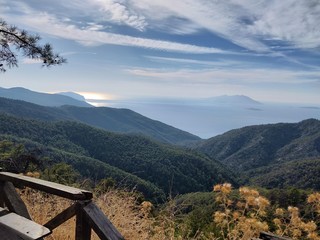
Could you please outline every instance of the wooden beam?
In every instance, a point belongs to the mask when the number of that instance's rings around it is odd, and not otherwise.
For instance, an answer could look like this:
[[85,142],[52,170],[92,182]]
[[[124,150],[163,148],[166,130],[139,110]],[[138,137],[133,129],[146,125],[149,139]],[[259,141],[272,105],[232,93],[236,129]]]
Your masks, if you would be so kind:
[[9,213],[5,215],[0,217],[0,229],[8,234],[6,235],[13,237],[10,239],[20,239],[14,237],[19,237],[23,239],[31,239],[36,240],[40,239],[45,236],[49,235],[51,232],[50,230],[28,219],[14,213]]
[[264,240],[292,240],[291,238],[283,237],[267,232],[261,232],[259,238],[259,239]]
[[51,230],[51,231],[59,226],[68,220],[72,217],[76,215],[76,212],[79,207],[78,208],[79,203],[75,202],[77,203],[75,203],[69,207],[52,219],[45,224],[43,225],[46,227]]
[[83,207],[88,203],[81,202],[83,203],[79,203],[78,206],[76,218],[76,231],[75,240],[90,240],[91,238],[91,227],[89,223],[83,210]]
[[1,191],[3,194],[2,198],[3,197],[6,207],[10,210],[8,211],[14,212],[28,219],[31,219],[31,217],[28,211],[26,206],[22,200],[19,195],[16,191],[14,185],[10,182],[0,182],[0,187]]
[[110,221],[98,207],[92,202],[91,202],[83,208],[84,211],[87,217],[88,221],[93,229],[102,240],[123,240],[124,238],[112,224]]
[[0,232],[1,240],[19,240],[24,239],[16,233],[11,231],[10,230],[9,228],[0,224]]
[[74,200],[88,200],[92,199],[93,196],[91,192],[84,190],[71,187],[56,183],[34,178],[21,175],[7,172],[0,172],[0,181],[7,181],[12,182],[15,186],[19,187],[24,186],[39,190],[48,193],[52,194],[69,199]]
[[4,196],[5,192],[4,194],[3,189],[0,185],[0,207],[4,207],[5,205]]
[[1,207],[0,208],[0,217],[9,213],[9,211],[8,210]]

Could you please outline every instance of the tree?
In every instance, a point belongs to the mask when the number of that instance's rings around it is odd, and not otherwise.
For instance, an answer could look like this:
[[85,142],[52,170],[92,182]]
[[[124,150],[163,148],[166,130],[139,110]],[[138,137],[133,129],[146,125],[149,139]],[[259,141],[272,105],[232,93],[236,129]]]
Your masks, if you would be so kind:
[[[6,68],[17,67],[18,63],[17,54],[15,53],[22,51],[23,56],[33,59],[42,61],[42,65],[47,67],[55,65],[60,65],[66,62],[66,59],[53,52],[52,46],[50,44],[46,44],[42,46],[37,43],[41,40],[40,35],[33,35],[28,33],[27,31],[18,29],[17,27],[8,25],[4,20],[0,19],[0,72],[5,72]],[[16,48],[16,52],[11,49]]]
[[41,175],[42,175],[42,179],[66,185],[70,185],[75,184],[80,177],[81,176],[79,172],[77,171],[71,166],[67,164],[62,162],[63,163],[58,163],[54,165],[49,168],[45,169]]

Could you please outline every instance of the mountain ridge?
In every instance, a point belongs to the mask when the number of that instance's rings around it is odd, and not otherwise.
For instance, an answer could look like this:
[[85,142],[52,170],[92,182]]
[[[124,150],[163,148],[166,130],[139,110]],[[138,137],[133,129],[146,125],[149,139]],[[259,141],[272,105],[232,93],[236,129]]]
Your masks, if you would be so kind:
[[[320,121],[315,119],[309,119],[296,123],[289,123],[267,124],[243,127],[239,129],[235,129],[201,142],[194,148],[214,158],[240,170],[245,170],[245,166],[246,158],[248,158],[249,164],[252,164],[252,160],[256,155],[256,168],[264,165],[263,159],[264,160],[280,161],[282,159],[288,159],[295,160],[303,157],[320,155],[320,151],[313,154],[306,155],[306,151],[301,151],[301,147],[306,147],[311,151],[305,143],[300,141],[301,139],[309,142],[312,140],[320,139]],[[292,156],[285,157],[290,151]],[[314,143],[309,145],[314,148]],[[296,152],[300,150],[300,154]],[[316,151],[317,147],[313,150]]]
[[243,184],[252,184],[267,187],[281,187],[285,186],[306,187],[320,189],[320,173],[320,169],[313,166],[320,166],[320,121],[316,119],[309,119],[296,123],[285,123],[258,125],[245,127],[238,129],[232,130],[218,136],[202,141],[191,148],[203,153],[212,158],[216,159],[235,171],[239,176]]
[[93,107],[92,105],[84,101],[79,101],[81,100],[66,95],[60,94],[52,94],[33,91],[25,88],[20,87],[8,88],[8,89],[0,87],[0,97],[8,98],[10,99],[21,100],[40,105],[54,107],[66,105],[71,105],[81,107]]
[[49,121],[55,121],[64,120],[77,121],[110,131],[114,132],[123,133],[139,134],[147,136],[159,141],[176,144],[182,144],[185,142],[191,142],[200,140],[200,138],[196,136],[158,121],[150,119],[131,110],[127,109],[120,109],[105,107],[82,107],[70,106],[52,107],[42,106],[19,100],[15,100],[3,98],[0,97],[0,112],[7,113],[14,116]]
[[[195,191],[205,191],[211,189],[213,184],[223,181],[229,181],[235,183],[234,178],[230,171],[226,171],[222,164],[196,152],[175,146],[157,142],[145,137],[113,133],[92,127],[79,122],[69,121],[49,122],[31,119],[25,119],[4,114],[0,114],[0,134],[2,137],[9,136],[19,137],[21,139],[27,139],[45,146],[61,150],[82,157],[92,158],[102,163],[105,163],[153,184],[168,194],[171,190],[173,194]],[[80,168],[77,162],[67,161]],[[91,172],[89,175],[95,176],[96,172]]]

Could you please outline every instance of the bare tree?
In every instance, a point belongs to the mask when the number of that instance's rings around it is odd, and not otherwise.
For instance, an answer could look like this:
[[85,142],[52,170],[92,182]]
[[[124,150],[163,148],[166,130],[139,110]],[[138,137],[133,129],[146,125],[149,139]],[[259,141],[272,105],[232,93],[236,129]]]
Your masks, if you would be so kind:
[[22,51],[22,55],[29,58],[41,61],[43,66],[47,67],[55,65],[60,65],[66,63],[66,59],[53,52],[51,44],[46,44],[42,46],[38,44],[39,40],[41,39],[39,35],[33,35],[28,33],[27,31],[18,29],[17,27],[8,25],[4,20],[0,19],[0,72],[5,72],[6,68],[17,67],[18,65],[17,53]]

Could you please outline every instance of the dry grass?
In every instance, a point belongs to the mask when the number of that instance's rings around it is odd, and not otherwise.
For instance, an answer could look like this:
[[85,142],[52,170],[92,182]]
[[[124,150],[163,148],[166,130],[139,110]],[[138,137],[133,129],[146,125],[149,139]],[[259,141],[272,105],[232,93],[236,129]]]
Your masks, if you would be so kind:
[[[54,217],[62,211],[72,205],[73,202],[69,200],[49,194],[44,193],[31,189],[27,188],[19,192],[21,197],[27,206],[29,212],[31,216],[34,221],[40,224],[44,224]],[[73,217],[57,228],[52,232],[54,233],[44,239],[53,240],[70,240],[74,239],[75,233],[75,217]]]
[[[195,236],[189,236],[187,227],[182,223],[178,223],[176,216],[177,207],[172,200],[166,204],[166,208],[161,210],[155,218],[152,214],[153,205],[149,202],[144,202],[140,203],[136,194],[132,192],[118,189],[109,189],[105,194],[94,198],[94,201],[101,209],[119,231],[126,239],[138,240],[197,239],[220,239],[227,240],[250,239],[258,236],[259,231],[264,231],[268,229],[267,223],[263,220],[266,215],[266,210],[269,206],[269,201],[261,196],[256,190],[248,188],[239,188],[240,197],[236,200],[230,198],[231,188],[230,184],[216,185],[214,189],[217,193],[215,200],[221,204],[221,210],[215,212],[213,217],[212,222],[219,231],[215,233],[210,233],[206,236],[200,232]],[[59,213],[73,204],[73,202],[65,199],[26,188],[20,192],[22,198],[26,204],[33,219],[40,224],[44,224]],[[284,236],[289,236],[293,239],[301,239],[320,240],[318,233],[318,226],[312,221],[304,221],[299,215],[299,209],[290,206],[288,210],[282,209],[277,209],[275,213],[274,223],[277,229],[277,234]],[[56,240],[74,239],[75,233],[75,218],[72,218],[53,231],[53,234],[45,239]],[[314,193],[309,196],[308,203],[312,205],[316,212],[320,213],[320,193]],[[99,239],[93,231],[92,240]]]
[[[152,205],[148,202],[144,202],[140,205],[137,201],[135,194],[122,190],[114,190],[109,190],[103,195],[93,200],[97,204],[123,236],[127,239],[152,239],[155,234],[152,228],[154,224],[154,219],[149,217]],[[67,200],[63,198],[40,192],[32,189],[26,188],[19,193],[26,204],[30,214],[35,222],[42,224],[44,224],[65,209],[72,205],[74,201]],[[57,228],[52,232],[54,233],[45,238],[49,240],[59,240],[74,239],[75,233],[75,216]],[[92,240],[99,239],[93,231]]]

